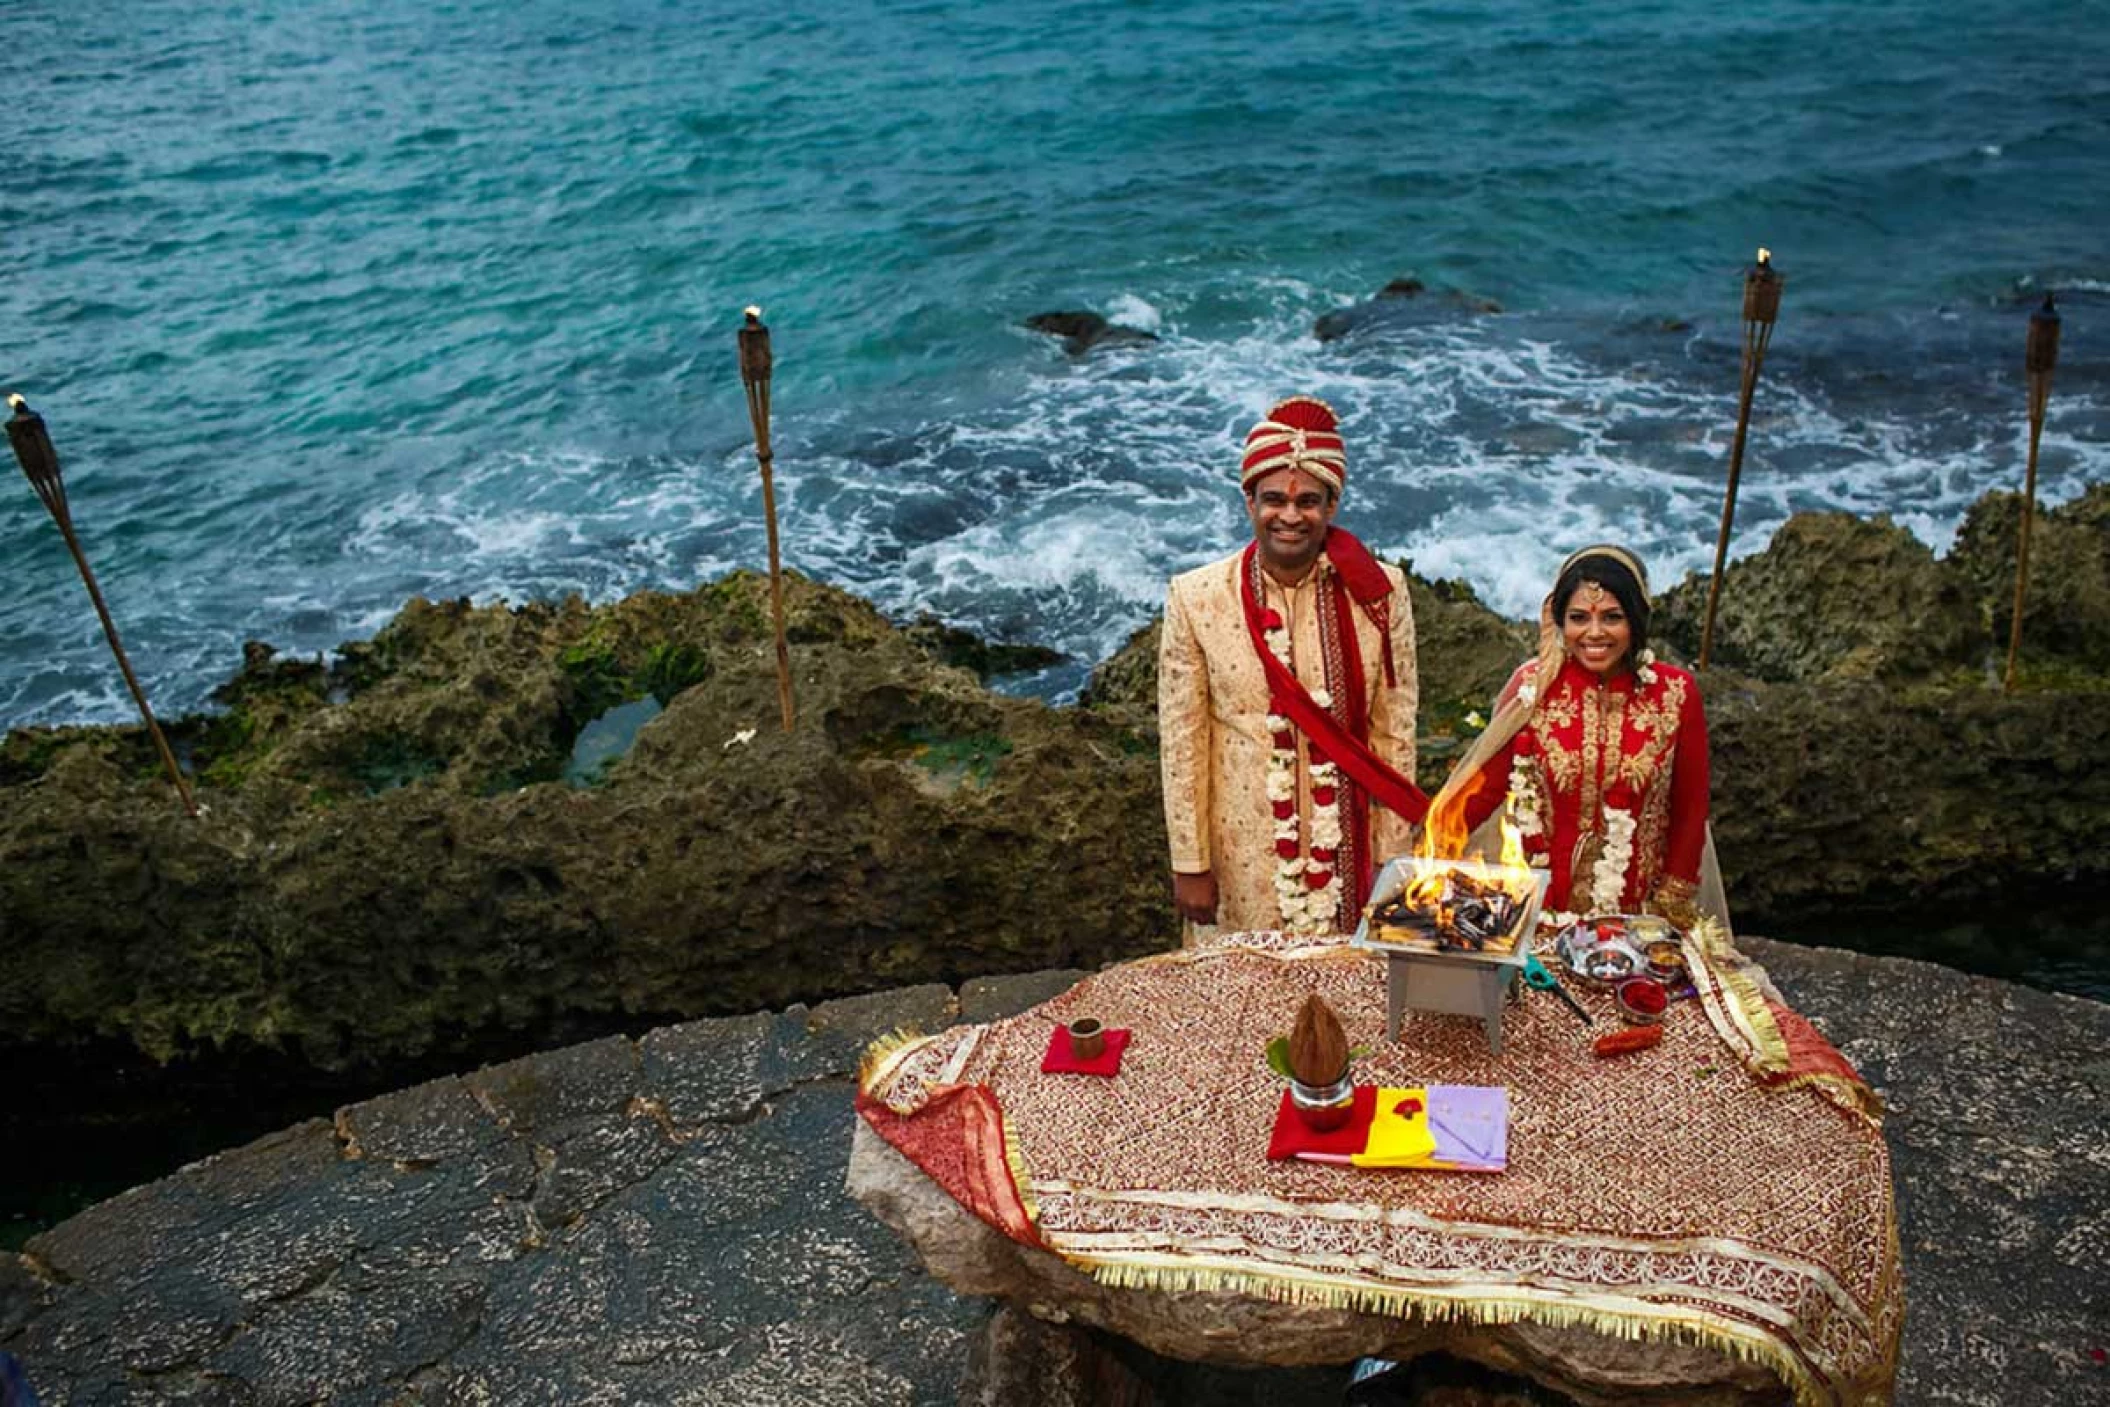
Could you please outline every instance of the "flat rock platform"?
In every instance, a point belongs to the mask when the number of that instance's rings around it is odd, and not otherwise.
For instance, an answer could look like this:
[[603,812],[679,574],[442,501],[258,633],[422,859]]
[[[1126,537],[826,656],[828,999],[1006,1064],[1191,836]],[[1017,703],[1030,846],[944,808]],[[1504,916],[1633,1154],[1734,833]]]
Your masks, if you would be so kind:
[[[777,1404],[1336,1403],[1345,1368],[1238,1371],[1161,1360],[950,1292],[923,1273],[908,1246],[844,1194],[856,1060],[868,1040],[900,1028],[998,1019],[1055,995],[1082,974],[1053,972],[887,992],[778,1013],[704,1020],[557,1050],[370,1100],[208,1159],[78,1214],[0,1261],[0,1346],[20,1359],[46,1407],[130,1404]],[[1744,939],[1740,943],[1884,1094],[1902,1218],[1908,1306],[1897,1402],[1997,1407],[2110,1402],[2110,1005],[2034,991],[1921,963]],[[1430,1369],[1418,1401],[1449,1404],[1547,1401],[1531,1389]]]

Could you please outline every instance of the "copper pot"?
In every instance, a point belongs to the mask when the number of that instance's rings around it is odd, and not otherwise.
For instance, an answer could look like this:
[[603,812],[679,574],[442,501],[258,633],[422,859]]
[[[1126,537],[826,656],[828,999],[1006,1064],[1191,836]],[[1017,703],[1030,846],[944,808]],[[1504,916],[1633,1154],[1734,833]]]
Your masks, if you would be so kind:
[[1099,1019],[1081,1018],[1068,1024],[1072,1057],[1084,1062],[1101,1056],[1105,1046],[1104,1029]]

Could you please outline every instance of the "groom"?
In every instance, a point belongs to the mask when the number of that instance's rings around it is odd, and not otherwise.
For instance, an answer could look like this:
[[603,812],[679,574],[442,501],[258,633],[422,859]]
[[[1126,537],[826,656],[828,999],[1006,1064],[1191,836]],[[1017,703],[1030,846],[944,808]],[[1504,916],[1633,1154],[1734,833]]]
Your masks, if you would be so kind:
[[1295,397],[1275,405],[1247,435],[1240,477],[1254,540],[1229,556],[1172,579],[1159,655],[1159,712],[1163,787],[1176,909],[1191,924],[1325,934],[1353,929],[1378,864],[1403,851],[1428,802],[1412,782],[1417,688],[1413,622],[1403,575],[1334,523],[1346,477],[1346,452],[1335,413],[1317,398]]

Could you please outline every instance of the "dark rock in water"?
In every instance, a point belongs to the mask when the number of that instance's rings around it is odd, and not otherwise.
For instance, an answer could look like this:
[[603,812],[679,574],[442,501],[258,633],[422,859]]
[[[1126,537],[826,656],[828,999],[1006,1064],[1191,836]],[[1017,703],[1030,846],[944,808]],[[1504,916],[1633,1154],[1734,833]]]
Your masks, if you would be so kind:
[[1079,310],[1044,313],[1027,318],[1025,325],[1030,328],[1063,339],[1064,351],[1072,356],[1079,356],[1097,347],[1107,345],[1131,345],[1158,341],[1155,333],[1111,322],[1096,312]]
[[1433,293],[1420,278],[1405,276],[1391,280],[1367,301],[1325,313],[1315,320],[1312,334],[1320,341],[1331,341],[1371,327],[1414,325],[1456,316],[1494,314],[1504,311],[1497,301],[1455,289],[1440,289]]
[[1103,334],[1109,326],[1108,320],[1098,313],[1086,310],[1049,312],[1035,315],[1026,319],[1026,326],[1034,330],[1065,339],[1090,339]]

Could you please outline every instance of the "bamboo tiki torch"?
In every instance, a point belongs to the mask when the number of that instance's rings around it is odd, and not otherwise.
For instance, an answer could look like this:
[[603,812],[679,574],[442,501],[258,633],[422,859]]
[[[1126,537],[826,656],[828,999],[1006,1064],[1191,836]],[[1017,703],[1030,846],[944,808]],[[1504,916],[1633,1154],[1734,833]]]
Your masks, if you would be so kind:
[[2042,306],[2031,315],[2027,337],[2025,361],[2029,402],[2029,433],[2025,487],[2018,531],[2016,588],[2003,692],[2013,693],[2022,634],[2039,444],[2060,337],[2060,318],[2056,310],[2053,294],[2047,291]]
[[754,431],[764,497],[779,696],[784,731],[793,731],[794,709],[783,603],[778,529],[773,484],[773,456],[770,437],[770,385],[773,363],[769,331],[761,320],[759,307],[745,308],[745,322],[738,334],[739,365]]
[[31,409],[21,395],[11,394],[7,399],[14,413],[7,423],[8,436],[24,474],[59,529],[84,582],[114,656],[187,813],[195,819],[198,807],[125,653],[116,628],[76,534],[64,486],[59,458],[42,417]]
[[1768,249],[1759,248],[1755,264],[1745,274],[1743,299],[1740,398],[1723,509],[1697,667],[1705,669],[1709,662],[1721,585],[1732,527],[1753,394],[1778,313],[1784,280],[1772,266]]

